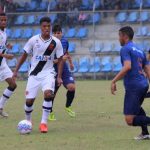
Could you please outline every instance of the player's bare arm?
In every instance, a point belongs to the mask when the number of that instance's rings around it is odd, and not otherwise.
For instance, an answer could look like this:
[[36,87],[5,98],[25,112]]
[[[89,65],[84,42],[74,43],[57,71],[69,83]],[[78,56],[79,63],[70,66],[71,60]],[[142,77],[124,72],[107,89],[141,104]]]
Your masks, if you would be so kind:
[[144,69],[144,73],[145,72],[148,79],[150,80],[150,65],[145,65]]
[[124,61],[124,65],[122,69],[114,78],[111,83],[111,92],[114,96],[115,95],[115,91],[117,91],[116,82],[124,77],[126,74],[131,68],[131,61]]
[[17,76],[18,71],[23,63],[24,63],[27,58],[28,54],[27,53],[23,53],[16,66],[13,76],[13,78],[16,78]]
[[7,59],[13,59],[14,57],[14,55],[12,54],[6,54],[0,53],[0,57],[3,57]]
[[72,60],[72,59],[69,53],[68,52],[63,56],[63,60],[64,62],[68,60],[69,64],[71,70],[74,70],[74,66]]
[[58,85],[59,87],[62,83],[62,74],[63,66],[63,62],[62,55],[59,59],[58,57],[58,64],[57,62],[58,68],[58,74],[57,79]]
[[73,64],[71,55],[68,53],[68,60],[70,67],[71,70],[74,70],[74,64]]

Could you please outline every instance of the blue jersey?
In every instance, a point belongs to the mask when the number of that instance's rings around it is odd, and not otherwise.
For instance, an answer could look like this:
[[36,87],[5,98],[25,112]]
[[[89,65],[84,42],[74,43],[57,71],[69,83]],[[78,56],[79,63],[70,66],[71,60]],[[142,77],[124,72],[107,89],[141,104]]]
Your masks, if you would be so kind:
[[149,62],[147,61],[145,53],[137,47],[134,43],[130,41],[131,42],[129,42],[123,46],[120,53],[121,57],[121,61],[122,65],[124,65],[124,61],[131,61],[131,70],[128,71],[124,78],[124,84],[126,89],[137,89],[148,86],[148,82],[144,74],[143,69],[145,65],[149,64]]
[[[63,38],[60,40],[63,48],[64,56],[67,52],[68,54],[69,43],[67,39]],[[70,73],[69,72],[69,69],[67,63],[65,62],[63,66],[63,73],[66,72]],[[55,71],[58,72],[57,65],[58,64],[54,65]]]
[[68,53],[69,44],[68,39],[67,41],[64,37],[63,39],[62,37],[61,42],[63,48],[64,54]]

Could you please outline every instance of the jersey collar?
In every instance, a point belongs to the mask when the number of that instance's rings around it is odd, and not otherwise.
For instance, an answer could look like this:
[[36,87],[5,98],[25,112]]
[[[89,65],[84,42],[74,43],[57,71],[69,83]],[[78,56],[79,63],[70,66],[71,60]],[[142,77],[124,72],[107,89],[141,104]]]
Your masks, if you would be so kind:
[[52,39],[51,35],[50,38],[48,40],[44,40],[41,35],[40,33],[39,35],[40,39],[44,42],[46,43],[50,41]]

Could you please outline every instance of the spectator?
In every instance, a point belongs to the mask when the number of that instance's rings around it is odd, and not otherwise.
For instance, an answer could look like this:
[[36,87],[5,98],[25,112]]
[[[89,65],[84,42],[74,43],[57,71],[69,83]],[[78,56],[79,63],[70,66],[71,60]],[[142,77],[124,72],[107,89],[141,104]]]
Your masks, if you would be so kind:
[[80,8],[81,4],[82,4],[82,0],[76,0],[76,2],[75,7]]
[[75,8],[71,7],[70,9],[69,7],[68,14],[68,23],[71,28],[73,25],[76,25],[78,18],[79,13],[78,8]]
[[3,13],[3,9],[1,4],[0,7],[0,13]]
[[80,12],[78,19],[79,23],[82,25],[86,24],[85,23],[88,19],[89,15],[83,12]]
[[114,3],[114,9],[116,10],[120,10],[121,8],[121,2],[122,4],[121,0],[116,0]]
[[68,8],[68,4],[69,4],[68,0],[57,0],[58,5],[57,6],[60,11],[66,11]]

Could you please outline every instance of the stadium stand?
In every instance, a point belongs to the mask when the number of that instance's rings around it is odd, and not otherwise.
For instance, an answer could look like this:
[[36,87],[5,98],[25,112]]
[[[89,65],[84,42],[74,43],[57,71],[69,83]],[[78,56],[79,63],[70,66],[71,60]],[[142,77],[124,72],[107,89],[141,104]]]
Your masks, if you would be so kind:
[[[147,52],[150,47],[149,41],[150,33],[150,29],[148,25],[150,18],[150,11],[146,8],[150,8],[150,0],[143,0],[143,5],[141,5],[141,0],[126,1],[124,0],[114,0],[113,2],[110,0],[75,0],[70,2],[59,0],[51,0],[50,3],[46,0],[37,1],[33,0],[28,0],[22,1],[18,0],[14,0],[15,10],[18,13],[14,17],[11,23],[6,31],[10,42],[14,45],[12,50],[13,51],[9,52],[14,54],[18,57],[23,51],[22,47],[29,37],[40,33],[40,29],[38,28],[39,20],[45,15],[51,17],[52,24],[59,23],[62,25],[63,29],[64,37],[69,40],[69,51],[73,58],[73,62],[75,66],[73,73],[76,75],[81,73],[81,77],[85,73],[94,73],[98,74],[111,72],[114,73],[118,72],[121,68],[120,59],[118,58],[121,47],[118,41],[118,29],[124,25],[132,25],[135,31],[135,40],[138,44],[139,48]],[[22,73],[26,71],[30,64],[26,63],[21,70]],[[93,13],[93,2],[95,2],[95,8],[96,12]],[[13,12],[7,8],[8,16]],[[73,20],[69,18],[73,16]],[[103,10],[108,11],[109,12],[104,12]],[[47,12],[49,8],[49,13]]]

